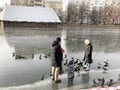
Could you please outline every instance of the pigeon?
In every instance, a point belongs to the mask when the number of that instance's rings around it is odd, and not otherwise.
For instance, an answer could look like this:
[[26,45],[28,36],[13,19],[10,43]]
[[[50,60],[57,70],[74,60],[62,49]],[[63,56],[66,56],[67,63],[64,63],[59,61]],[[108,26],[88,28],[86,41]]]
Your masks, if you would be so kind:
[[39,59],[43,59],[40,57],[42,57],[40,54]]
[[15,55],[15,53],[12,53],[12,57],[16,56]]
[[97,69],[103,69],[104,71],[103,70],[104,74],[108,69],[107,68],[109,65],[108,60],[105,60],[104,63],[104,65],[100,64],[102,63],[98,63]]
[[106,61],[105,59],[104,63],[107,64],[109,64],[107,59]]
[[102,66],[101,65],[103,64],[98,63],[98,65]]
[[52,71],[50,71],[50,76],[52,76]]
[[66,66],[68,64],[68,60],[67,59],[63,61],[63,64]]
[[104,76],[101,80],[101,87],[104,87],[105,81]]
[[94,78],[93,80],[93,85],[97,86],[98,84],[95,80]]
[[82,63],[79,59],[77,65],[81,67],[83,66],[83,61]]
[[97,69],[101,69],[101,66],[97,66]]
[[32,55],[32,60],[34,57],[34,52]]
[[44,80],[44,75],[41,75],[41,81]]
[[74,61],[74,64],[77,64],[78,62],[78,60]]
[[98,77],[98,81],[101,81],[100,77],[99,79]]
[[102,79],[98,78],[98,85],[102,85],[101,84]]
[[80,69],[77,65],[75,68],[75,70],[79,75]]
[[109,70],[107,68],[103,67],[103,70],[105,71]]
[[44,57],[47,58],[48,56],[46,52]]
[[49,51],[48,55],[50,58],[51,53]]
[[105,63],[104,67],[108,67],[110,65]]
[[74,60],[74,57],[71,57],[72,60]]
[[67,58],[67,54],[66,53],[64,58]]
[[112,86],[113,84],[113,79],[110,79],[107,84],[108,86]]

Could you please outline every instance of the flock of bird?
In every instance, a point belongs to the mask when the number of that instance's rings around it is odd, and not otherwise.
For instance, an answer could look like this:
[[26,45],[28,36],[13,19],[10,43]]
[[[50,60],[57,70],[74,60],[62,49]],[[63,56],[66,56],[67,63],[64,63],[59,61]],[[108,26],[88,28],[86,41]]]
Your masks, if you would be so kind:
[[[18,59],[22,60],[20,59],[27,59],[25,56],[16,54],[17,53],[12,53],[12,58],[13,56],[16,60]],[[44,54],[40,54],[39,56],[39,60],[42,60],[42,58],[46,58],[50,57],[50,53],[46,53]],[[44,81],[45,75],[41,74],[40,78],[41,82],[43,79]],[[34,59],[35,55],[34,56],[34,52],[31,56],[32,59]]]
[[[102,79],[98,78],[98,80],[93,79],[93,85],[95,86],[99,86],[104,87],[105,85],[109,86],[113,85],[113,79],[109,79],[109,81],[105,83],[105,81],[104,76]],[[83,61],[79,60],[77,57],[76,61],[74,57],[70,57],[72,58],[70,59],[74,61],[75,69],[75,73],[76,71],[79,75],[80,73],[81,68],[83,68],[84,71],[86,68],[84,65],[85,65]],[[103,72],[106,72],[108,70],[108,66],[109,66],[108,60],[105,60],[103,65],[100,63],[98,63],[97,69],[100,70],[98,69],[103,69]],[[27,58],[21,55],[18,55],[14,53],[12,53],[12,57],[15,57],[15,59],[25,59]],[[63,60],[63,65],[67,66],[69,62],[67,54],[65,54]],[[50,57],[50,53],[45,53],[44,55],[40,54],[39,56],[39,60],[41,60],[43,57],[46,58]],[[45,76],[46,75],[41,75],[40,81],[41,79],[41,81],[44,80]],[[31,56],[32,60],[34,57],[34,52]],[[50,75],[51,77],[51,73],[50,71]]]
[[97,69],[103,69],[103,73],[107,73],[106,72],[108,69],[109,65],[108,60],[105,60],[103,65],[100,63],[98,63]]
[[[81,68],[83,68],[83,70],[86,70],[87,66],[86,68],[84,62],[77,58],[76,60],[74,57],[71,57],[70,61],[71,59],[74,63],[75,68],[75,72],[77,72],[79,76]],[[63,64],[65,66],[67,66],[69,62],[68,58],[67,57],[69,56],[65,55],[64,57]]]
[[108,80],[106,84],[105,81],[104,76],[102,79],[98,78],[97,82],[94,78],[93,81],[93,86],[100,86],[104,88],[106,86],[112,86],[113,84],[113,79],[109,79],[109,82]]
[[[12,53],[12,57],[14,57],[16,59],[27,59],[25,56],[16,54],[17,53]],[[40,59],[41,61],[42,57],[46,58],[50,57],[50,53],[46,53],[42,55],[41,53],[39,56],[39,61]],[[34,52],[31,56],[32,59],[34,59]]]

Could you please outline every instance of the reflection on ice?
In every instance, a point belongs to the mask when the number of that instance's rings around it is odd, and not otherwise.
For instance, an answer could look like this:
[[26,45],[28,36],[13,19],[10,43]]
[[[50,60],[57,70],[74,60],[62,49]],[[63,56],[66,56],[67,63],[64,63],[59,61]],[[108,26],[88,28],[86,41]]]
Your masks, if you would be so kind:
[[61,32],[61,46],[65,51],[66,54],[67,52],[67,47],[66,43],[67,35],[67,30],[64,30],[64,28]]
[[11,47],[8,43],[5,37],[6,36],[0,36],[0,60],[1,58],[0,62],[4,62],[5,61],[1,59],[9,59],[12,55],[12,54],[14,51],[14,47]]

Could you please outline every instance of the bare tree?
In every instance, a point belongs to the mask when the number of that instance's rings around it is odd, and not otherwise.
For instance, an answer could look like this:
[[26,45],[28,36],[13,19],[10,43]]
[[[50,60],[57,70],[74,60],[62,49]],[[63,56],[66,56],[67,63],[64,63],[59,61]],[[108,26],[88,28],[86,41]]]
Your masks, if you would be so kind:
[[69,2],[67,9],[67,22],[75,22],[76,20],[77,14],[76,13],[77,11],[76,6],[74,2]]
[[102,18],[103,7],[99,7],[98,14],[98,23],[101,24]]
[[120,10],[120,5],[119,7],[120,4],[117,4],[113,2],[112,4],[108,5],[106,5],[102,13],[102,23],[105,24],[115,24],[117,21],[120,15],[119,16]]
[[89,3],[83,2],[78,5],[73,2],[70,2],[67,9],[67,21],[70,22],[74,22],[79,21],[80,23],[81,24],[86,23],[84,22],[85,20],[87,24],[88,23],[89,23],[88,21],[93,24],[101,23],[102,24],[120,24],[120,3],[118,3],[112,2],[111,4],[107,4],[103,7],[98,7],[97,10],[94,6],[92,10],[89,8]]
[[84,2],[82,2],[79,6],[79,15],[78,15],[80,22],[80,24],[83,24],[83,22],[86,18],[86,17],[88,14],[89,9],[89,5]]
[[98,15],[99,17],[98,13],[99,14],[97,9],[95,8],[97,7],[93,7],[90,15],[90,19],[92,24],[97,24],[98,22]]

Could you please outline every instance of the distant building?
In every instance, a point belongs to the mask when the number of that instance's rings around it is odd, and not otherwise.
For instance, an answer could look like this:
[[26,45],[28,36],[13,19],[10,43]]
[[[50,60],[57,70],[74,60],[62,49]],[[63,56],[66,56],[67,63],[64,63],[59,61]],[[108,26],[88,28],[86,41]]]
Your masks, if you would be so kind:
[[53,8],[58,15],[62,12],[63,6],[63,1],[61,0],[11,0],[11,5],[18,6],[27,6],[40,7],[44,7]]
[[89,6],[91,10],[94,6],[95,7],[99,9],[99,7],[103,7],[107,4],[110,4],[114,2],[115,3],[120,3],[120,0],[74,0],[75,3],[79,4],[83,2],[87,3]]
[[42,28],[58,28],[58,26],[59,26],[61,22],[56,14],[52,8],[35,7],[30,7],[18,6],[7,6],[0,14],[0,21],[4,23],[4,26],[15,27],[33,27],[37,28],[35,27]]
[[45,7],[53,8],[56,12],[59,16],[60,15],[62,11],[63,8],[63,4],[62,0],[46,0],[45,3]]

